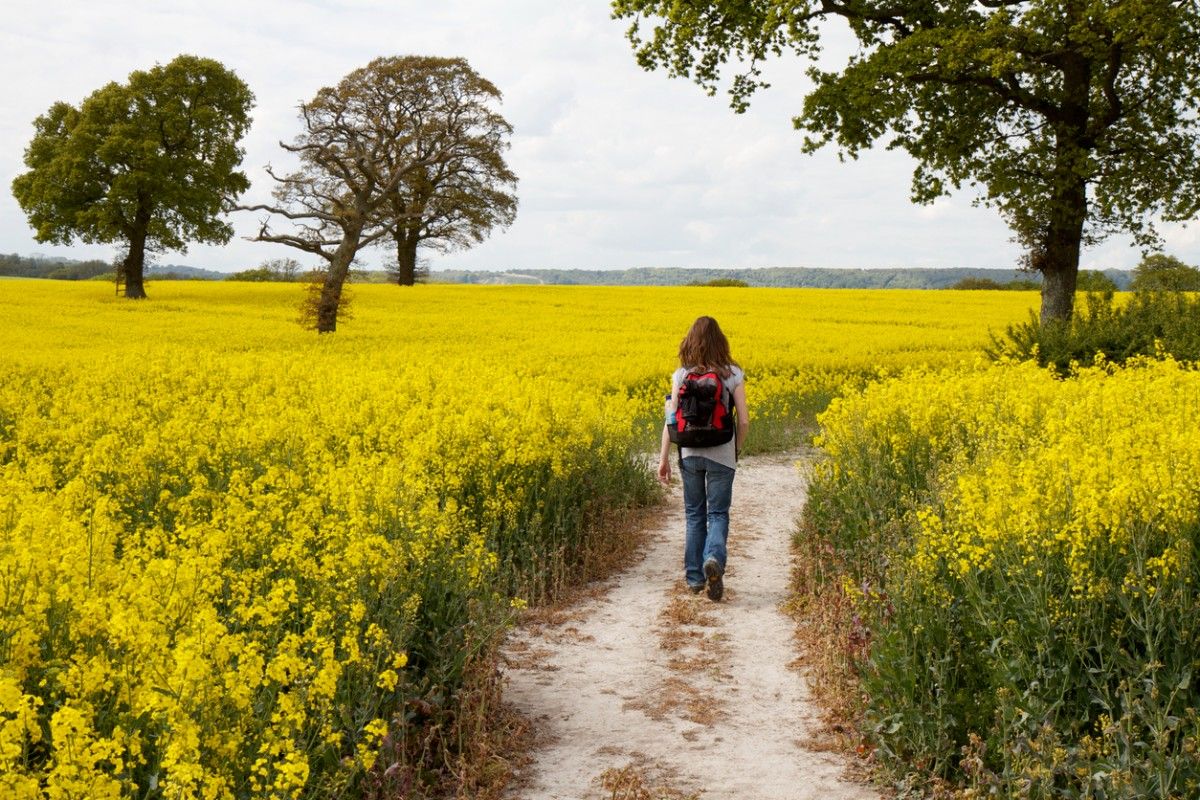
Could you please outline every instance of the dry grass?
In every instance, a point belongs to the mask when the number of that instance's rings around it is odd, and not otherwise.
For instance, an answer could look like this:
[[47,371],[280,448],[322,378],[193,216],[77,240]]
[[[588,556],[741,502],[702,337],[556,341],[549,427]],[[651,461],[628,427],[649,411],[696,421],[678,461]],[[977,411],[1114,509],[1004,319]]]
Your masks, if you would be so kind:
[[502,681],[495,653],[489,654],[468,667],[464,683],[455,696],[452,708],[438,708],[429,703],[417,703],[409,710],[413,717],[407,724],[399,724],[382,742],[376,765],[364,781],[360,794],[368,800],[498,800],[514,773],[527,762],[531,735],[529,722],[501,702]]
[[585,533],[586,543],[581,559],[575,570],[569,585],[563,587],[553,601],[558,604],[571,599],[574,591],[623,571],[642,560],[645,555],[644,545],[649,531],[660,522],[667,501],[664,496],[659,502],[648,506],[612,509],[597,507],[592,512],[595,520]]
[[677,629],[658,630],[660,648],[669,651],[679,651],[692,645],[705,638],[703,631],[675,628]]
[[717,626],[716,607],[702,595],[696,595],[685,589],[672,588],[667,591],[668,599],[656,621],[655,631],[661,648],[672,653],[667,663],[670,674],[657,686],[653,694],[640,701],[630,703],[625,707],[638,709],[657,721],[674,714],[699,725],[711,726],[724,716],[725,710],[722,702],[710,692],[697,687],[696,675],[718,675],[730,655],[725,635],[711,629]]
[[807,675],[813,698],[821,708],[821,727],[802,743],[805,748],[815,752],[832,752],[855,757],[851,771],[860,779],[869,768],[871,749],[859,732],[861,709],[861,692],[853,658],[863,644],[855,638],[854,613],[839,583],[828,578],[829,565],[822,562],[821,554],[805,544],[813,540],[802,521],[797,538],[795,568],[792,579],[792,597],[782,610],[796,621],[795,638],[799,655],[789,666]]
[[622,768],[606,770],[600,777],[601,786],[605,791],[610,792],[609,800],[699,800],[700,792],[687,792],[647,777],[645,768],[636,764],[630,764]]
[[668,662],[668,668],[677,673],[718,672],[723,660],[720,655],[710,652],[706,652],[696,655],[671,658]]
[[572,591],[569,599],[561,599],[550,605],[529,607],[523,610],[520,616],[520,623],[523,627],[536,630],[561,627],[569,623],[583,621],[587,615],[574,605],[587,597],[600,594],[600,587],[592,586],[588,587],[577,587]]
[[699,725],[710,727],[724,716],[724,705],[707,692],[695,686],[693,682],[682,676],[672,675],[660,682],[654,693],[639,700],[627,702],[623,708],[639,710],[655,721],[660,721],[672,715],[677,715],[681,718]]
[[661,625],[688,626],[697,626],[709,627],[717,625],[717,620],[713,614],[713,604],[701,595],[693,595],[689,590],[686,595],[674,594],[658,617]]
[[505,668],[531,671],[544,669],[548,658],[553,652],[547,648],[533,645],[526,641],[511,641],[505,646],[500,662]]

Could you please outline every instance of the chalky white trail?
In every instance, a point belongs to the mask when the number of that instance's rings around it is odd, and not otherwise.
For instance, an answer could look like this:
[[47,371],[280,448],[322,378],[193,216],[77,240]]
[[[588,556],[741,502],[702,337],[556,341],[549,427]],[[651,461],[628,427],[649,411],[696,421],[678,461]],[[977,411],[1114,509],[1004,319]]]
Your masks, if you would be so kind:
[[560,614],[556,622],[517,629],[507,643],[506,699],[531,720],[536,740],[532,760],[508,795],[511,800],[575,800],[611,797],[599,782],[605,771],[633,766],[646,777],[646,786],[668,786],[685,796],[763,800],[876,800],[878,793],[847,778],[842,756],[805,749],[804,744],[816,730],[819,715],[801,674],[788,666],[797,656],[792,622],[779,608],[788,596],[792,529],[805,500],[805,481],[793,457],[770,456],[744,459],[735,480],[725,601],[717,605],[681,586],[683,515],[677,475],[665,513],[646,539],[644,559],[616,577],[601,592]]

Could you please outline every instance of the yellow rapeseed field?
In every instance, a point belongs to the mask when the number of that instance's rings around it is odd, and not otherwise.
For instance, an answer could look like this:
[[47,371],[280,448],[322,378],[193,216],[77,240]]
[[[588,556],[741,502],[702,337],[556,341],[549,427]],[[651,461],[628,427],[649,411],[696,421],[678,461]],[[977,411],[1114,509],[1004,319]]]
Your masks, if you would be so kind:
[[412,703],[449,702],[471,659],[499,630],[515,593],[535,599],[552,594],[585,556],[588,515],[600,506],[645,503],[654,496],[641,454],[657,445],[646,429],[659,411],[678,342],[694,317],[710,313],[722,322],[749,377],[748,392],[759,447],[781,441],[847,384],[916,364],[946,365],[975,352],[992,330],[1025,317],[1036,298],[1028,293],[874,292],[679,288],[353,287],[353,318],[322,338],[297,326],[297,285],[152,282],[145,303],[115,298],[109,284],[5,281],[0,301],[0,796],[7,798],[134,798],[331,797],[356,786]]
[[1031,362],[952,372],[918,372],[874,387],[862,395],[836,401],[824,417],[820,443],[830,458],[819,468],[831,480],[853,481],[854,451],[867,441],[891,458],[905,459],[919,446],[939,465],[934,502],[915,507],[916,530],[910,564],[915,573],[936,587],[948,576],[962,577],[995,569],[998,557],[1043,569],[1051,557],[1069,578],[1065,588],[1079,597],[1099,597],[1112,590],[1155,593],[1157,582],[1170,577],[1187,553],[1183,542],[1159,540],[1126,575],[1096,574],[1097,566],[1112,566],[1112,554],[1146,547],[1132,538],[1150,529],[1167,538],[1200,524],[1200,450],[1194,436],[1200,429],[1200,373],[1170,360],[1141,360],[1123,368],[1087,368],[1066,382]]
[[852,606],[867,725],[882,761],[902,776],[919,762],[927,776],[952,778],[968,797],[1189,798],[1200,796],[1200,693],[1196,685],[1200,620],[1200,369],[1171,359],[1140,357],[1120,367],[1102,363],[1062,378],[1032,362],[985,364],[942,370],[917,370],[833,402],[823,416],[820,443],[828,457],[818,468],[809,494],[810,550],[839,554],[829,562]]

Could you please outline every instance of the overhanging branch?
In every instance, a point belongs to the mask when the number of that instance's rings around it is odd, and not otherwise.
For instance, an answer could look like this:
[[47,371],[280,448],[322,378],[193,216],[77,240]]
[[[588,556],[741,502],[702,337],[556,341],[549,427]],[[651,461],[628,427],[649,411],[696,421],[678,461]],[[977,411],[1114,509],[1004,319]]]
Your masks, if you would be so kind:
[[332,213],[313,210],[309,210],[302,213],[294,212],[279,207],[262,204],[249,205],[251,206],[239,205],[235,206],[233,210],[242,211],[265,211],[272,214],[277,214],[291,220],[319,219],[328,223],[337,224],[338,217]]

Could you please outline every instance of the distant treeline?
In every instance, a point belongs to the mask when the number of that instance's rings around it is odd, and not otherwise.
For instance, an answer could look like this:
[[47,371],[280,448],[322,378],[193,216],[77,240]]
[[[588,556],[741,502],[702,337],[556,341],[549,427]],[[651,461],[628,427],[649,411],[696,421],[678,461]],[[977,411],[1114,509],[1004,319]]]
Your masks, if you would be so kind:
[[[116,266],[111,262],[96,259],[83,261],[61,258],[26,257],[15,254],[0,254],[0,277],[18,277],[66,280],[114,280]],[[146,277],[161,280],[194,280],[221,280],[228,277],[226,273],[180,265],[154,265],[146,268]]]
[[28,258],[13,254],[0,254],[0,276],[59,279],[64,280],[86,280],[114,271],[111,263],[98,260],[76,261],[53,259]]
[[[1031,289],[1040,286],[1041,274],[1022,271],[978,268],[905,268],[881,269],[784,268],[719,269],[637,268],[621,270],[537,269],[496,272],[492,271],[452,270],[431,272],[430,280],[438,282],[480,284],[626,285],[664,285],[668,286],[707,284],[715,280],[735,280],[756,287],[832,288],[907,289],[943,289],[971,280],[986,281],[999,287],[1026,288],[1025,284],[1032,284]],[[1121,290],[1127,289],[1131,279],[1130,272],[1112,269],[1102,271]]]
[[[1021,271],[977,268],[843,269],[795,268],[721,269],[638,268],[617,270],[543,269],[496,271],[452,270],[430,272],[430,282],[472,284],[527,284],[633,286],[671,286],[719,284],[764,287],[902,289],[987,288],[1036,289],[1040,286],[1040,274]],[[114,264],[98,260],[77,261],[0,254],[0,276],[83,280],[113,277]],[[250,280],[301,280],[309,276],[298,267],[288,270],[273,262],[264,262],[264,266],[233,274],[179,265],[157,265],[146,268],[149,279]],[[355,281],[371,283],[388,281],[390,275],[381,271],[354,270]],[[1121,291],[1129,288],[1131,272],[1112,269],[1102,271]]]

